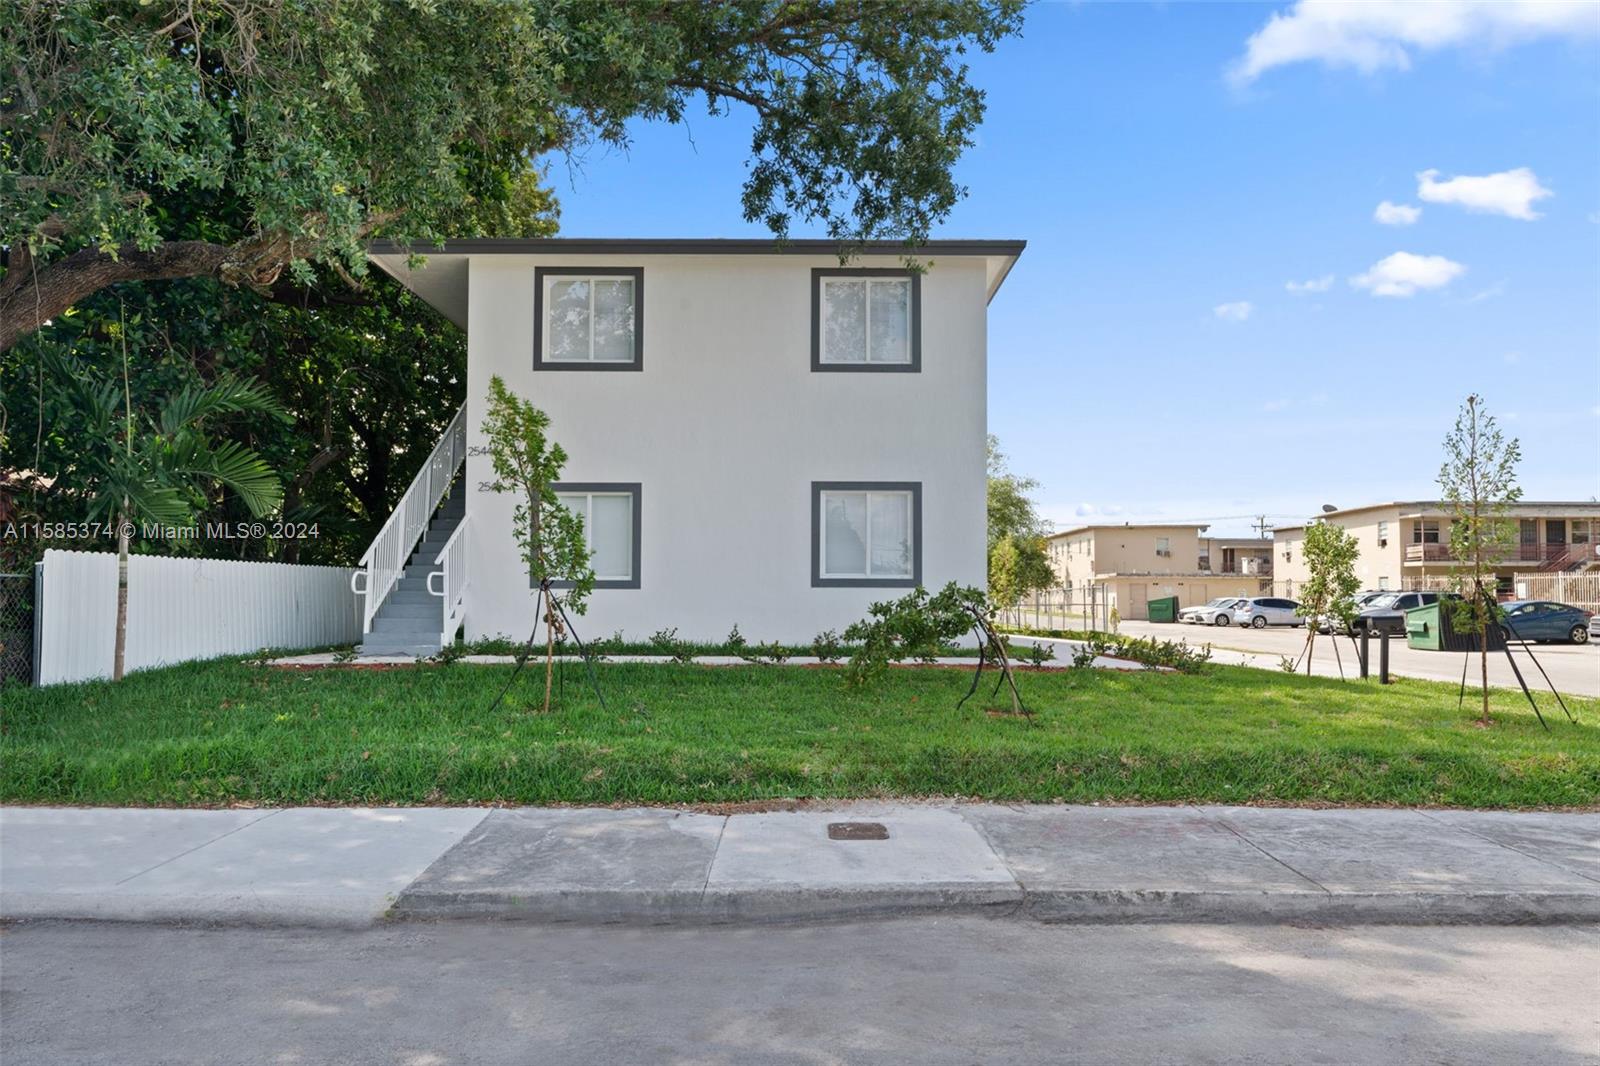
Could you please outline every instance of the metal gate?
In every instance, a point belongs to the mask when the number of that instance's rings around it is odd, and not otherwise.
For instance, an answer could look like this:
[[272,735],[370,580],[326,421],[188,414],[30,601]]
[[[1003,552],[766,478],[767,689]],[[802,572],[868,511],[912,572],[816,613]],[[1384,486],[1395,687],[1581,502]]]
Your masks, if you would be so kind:
[[0,573],[0,685],[11,683],[31,684],[34,679],[35,625],[35,583],[33,574]]

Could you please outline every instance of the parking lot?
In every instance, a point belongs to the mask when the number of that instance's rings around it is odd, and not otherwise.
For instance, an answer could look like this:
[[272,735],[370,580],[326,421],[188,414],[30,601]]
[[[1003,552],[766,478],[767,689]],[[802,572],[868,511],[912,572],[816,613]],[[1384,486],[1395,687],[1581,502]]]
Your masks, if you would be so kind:
[[[1283,656],[1298,656],[1306,641],[1305,628],[1275,628],[1256,630],[1236,626],[1220,627],[1129,620],[1120,624],[1122,634],[1168,640],[1184,639],[1193,644],[1212,644],[1216,661],[1278,670]],[[1600,697],[1600,645],[1534,644],[1532,652],[1560,692]],[[1390,666],[1392,674],[1460,684],[1464,656],[1458,653],[1412,650],[1401,637],[1390,639]],[[1315,647],[1313,673],[1331,676],[1340,675],[1332,640],[1320,634]],[[1489,658],[1490,685],[1516,687],[1516,680],[1504,653],[1496,651]],[[1549,690],[1524,651],[1514,645],[1513,653],[1531,688]],[[1346,676],[1357,675],[1356,647],[1349,638],[1339,638],[1337,645]],[[1377,640],[1373,640],[1372,669],[1377,672]],[[1478,666],[1474,660],[1468,680],[1476,679]]]

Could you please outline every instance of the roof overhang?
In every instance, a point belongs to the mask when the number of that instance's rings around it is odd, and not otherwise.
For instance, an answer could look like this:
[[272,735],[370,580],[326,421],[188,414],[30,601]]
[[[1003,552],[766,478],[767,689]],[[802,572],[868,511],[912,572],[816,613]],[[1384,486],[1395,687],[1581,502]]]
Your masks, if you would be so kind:
[[[366,251],[372,262],[465,330],[467,323],[467,260],[473,256],[500,255],[537,256],[688,256],[773,255],[846,257],[850,259],[890,257],[932,262],[942,257],[972,257],[985,259],[987,299],[992,300],[1027,245],[1023,240],[934,240],[915,246],[893,241],[873,241],[848,247],[831,240],[794,240],[781,244],[763,239],[474,238],[453,240],[440,244],[400,244],[388,240],[371,241]],[[413,267],[411,257],[425,257]]]

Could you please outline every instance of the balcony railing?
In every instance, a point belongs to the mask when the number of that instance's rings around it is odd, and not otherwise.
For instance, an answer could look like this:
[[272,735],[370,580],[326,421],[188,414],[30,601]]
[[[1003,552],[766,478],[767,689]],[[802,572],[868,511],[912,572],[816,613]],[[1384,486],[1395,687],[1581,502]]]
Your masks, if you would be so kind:
[[[1534,566],[1558,568],[1596,558],[1594,544],[1519,544],[1496,552],[1490,561],[1497,564],[1524,563]],[[1449,543],[1413,543],[1405,546],[1405,561],[1409,563],[1450,562],[1456,559]]]

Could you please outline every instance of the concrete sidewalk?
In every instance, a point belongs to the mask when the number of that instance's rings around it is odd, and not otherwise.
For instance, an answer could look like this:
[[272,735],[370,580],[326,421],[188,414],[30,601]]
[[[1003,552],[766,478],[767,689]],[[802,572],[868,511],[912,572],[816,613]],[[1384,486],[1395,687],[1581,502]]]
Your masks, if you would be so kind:
[[[1196,807],[1089,807],[854,803],[728,816],[659,809],[300,809],[265,811],[7,808],[0,812],[0,917],[360,927],[387,918],[489,918],[581,923],[762,922],[936,913],[988,913],[1057,921],[1136,922],[1518,923],[1600,921],[1600,814]],[[882,839],[830,839],[830,828],[864,822],[853,833]]]

